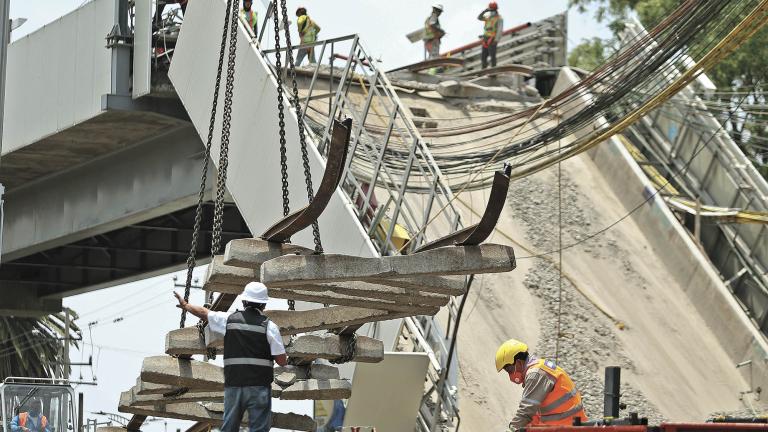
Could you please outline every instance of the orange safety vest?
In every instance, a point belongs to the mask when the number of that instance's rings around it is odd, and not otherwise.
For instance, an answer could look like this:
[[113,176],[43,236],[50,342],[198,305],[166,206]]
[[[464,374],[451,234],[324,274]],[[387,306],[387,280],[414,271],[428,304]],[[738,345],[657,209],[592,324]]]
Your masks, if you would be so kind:
[[552,377],[555,383],[554,387],[541,403],[538,413],[533,418],[531,422],[528,426],[571,426],[575,417],[580,417],[582,421],[588,421],[587,417],[583,408],[581,397],[572,380],[563,369],[555,364],[553,360],[540,359],[531,367],[539,369]]
[[[26,424],[29,416],[28,412],[23,412],[19,414],[19,426],[22,427],[26,427]],[[47,424],[47,418],[43,415],[42,414],[41,419],[39,426],[39,430],[43,430],[46,428]]]
[[493,14],[493,15],[485,19],[484,29],[484,33],[483,38],[487,40],[490,40],[495,38],[498,32],[498,25],[501,17],[497,14]]

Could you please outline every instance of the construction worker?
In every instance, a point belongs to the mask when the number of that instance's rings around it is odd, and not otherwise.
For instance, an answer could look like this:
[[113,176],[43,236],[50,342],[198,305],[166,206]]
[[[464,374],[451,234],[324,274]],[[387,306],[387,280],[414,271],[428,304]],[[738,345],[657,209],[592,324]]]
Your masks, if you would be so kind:
[[580,417],[584,421],[588,420],[582,405],[581,396],[573,382],[565,371],[551,360],[537,358],[529,355],[527,345],[517,340],[511,339],[502,344],[496,352],[495,361],[497,372],[503,370],[507,372],[512,382],[523,386],[523,392],[521,402],[513,420],[509,424],[509,431],[517,431],[524,427],[540,426],[571,426],[575,417]]
[[442,4],[436,3],[432,5],[432,13],[426,20],[424,26],[424,33],[423,38],[427,59],[430,59],[439,57],[441,40],[445,33],[440,24],[439,17],[443,12],[444,9]]
[[19,413],[19,415],[13,417],[11,423],[11,432],[50,432],[46,416],[42,414],[42,401],[39,399],[32,399],[30,404],[29,411]]
[[[307,11],[305,7],[299,7],[296,11],[298,32],[299,32],[301,44],[307,44],[316,43],[318,35],[321,29],[320,26],[307,15]],[[300,65],[304,58],[308,56],[309,58],[309,64],[316,63],[314,52],[314,47],[299,49],[295,64],[296,66]]]
[[251,28],[254,35],[258,35],[257,27],[258,25],[258,14],[252,7],[252,0],[243,0],[243,8],[239,11],[239,16],[242,21],[248,24],[249,28]]
[[498,41],[502,35],[503,29],[503,20],[498,11],[498,6],[496,2],[490,2],[488,6],[478,17],[479,20],[484,22],[484,29],[482,37],[482,70],[488,67],[488,57],[490,57],[492,67],[495,67],[497,63],[496,57]]
[[207,320],[209,329],[214,333],[224,335],[224,417],[221,432],[239,432],[244,412],[248,411],[249,432],[268,432],[271,427],[271,408],[273,373],[273,361],[282,366],[287,365],[287,356],[278,327],[262,313],[269,299],[266,286],[259,282],[250,282],[245,288],[241,298],[243,309],[232,312],[215,312],[203,307],[189,304],[178,293],[173,292],[179,302],[178,307],[187,311],[202,320]]

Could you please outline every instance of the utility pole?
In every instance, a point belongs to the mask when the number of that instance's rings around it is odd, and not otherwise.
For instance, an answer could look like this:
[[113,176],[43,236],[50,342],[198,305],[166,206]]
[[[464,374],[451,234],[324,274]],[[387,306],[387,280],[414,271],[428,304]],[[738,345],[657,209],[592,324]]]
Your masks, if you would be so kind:
[[[5,105],[5,94],[6,74],[7,56],[8,46],[10,42],[11,24],[9,16],[10,4],[10,0],[0,0],[0,159],[2,158],[3,138],[4,109]],[[4,219],[3,199],[5,188],[0,181],[0,262],[2,262],[3,221]]]
[[[68,308],[64,308],[65,316],[65,325],[64,348],[64,360],[63,364],[65,368],[71,368],[70,363],[70,353],[69,349],[70,339],[70,314]],[[69,372],[66,372],[66,379],[69,380]]]

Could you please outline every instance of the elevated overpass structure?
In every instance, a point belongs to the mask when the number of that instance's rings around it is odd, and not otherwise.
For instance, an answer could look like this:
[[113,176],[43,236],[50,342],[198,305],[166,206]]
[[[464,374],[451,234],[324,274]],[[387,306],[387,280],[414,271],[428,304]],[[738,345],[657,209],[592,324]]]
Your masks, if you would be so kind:
[[[181,34],[174,28],[162,35],[151,31],[149,5],[140,3],[130,10],[128,0],[95,0],[12,45],[10,50],[5,133],[0,178],[8,188],[0,284],[0,312],[11,315],[38,315],[59,310],[62,298],[184,268],[188,252],[211,102],[224,2],[218,0],[190,5]],[[415,245],[456,229],[470,216],[451,202],[451,185],[432,156],[441,143],[434,133],[442,112],[454,104],[448,93],[435,97],[441,77],[378,71],[356,36],[318,42],[319,64],[297,70],[302,113],[310,134],[310,161],[313,178],[320,178],[324,169],[330,118],[342,115],[354,119],[353,154],[342,183],[319,222],[324,245],[329,252],[368,256],[393,254],[412,233]],[[275,51],[241,24],[239,30],[228,191],[223,241],[257,235],[281,216],[276,95]],[[458,356],[451,357],[452,333],[459,307],[454,301],[436,319],[417,318],[366,326],[359,332],[383,339],[387,350],[424,351],[430,356],[426,394],[419,402],[418,427],[428,431],[436,421],[452,427],[458,416]],[[565,59],[564,19],[561,15],[520,29],[504,46],[510,56],[535,52],[516,59],[532,68],[541,94],[552,88]],[[739,335],[738,357],[747,352],[757,367],[766,362],[765,343],[722,288],[729,278],[712,271],[710,264],[686,246],[677,250],[707,276],[719,294],[714,304],[701,304],[695,311],[702,314],[725,303],[727,316],[737,318],[721,338]],[[514,87],[512,105],[487,101],[499,95],[485,91],[459,100],[496,113],[534,102],[539,97],[519,79],[452,75],[451,80]],[[300,205],[306,201],[298,142],[298,116],[290,108],[286,120],[291,202]],[[663,231],[657,219],[639,219],[651,235],[680,236],[681,230]],[[479,47],[463,47],[467,73],[475,73]],[[632,167],[629,160],[613,159],[602,168],[607,179],[612,169]],[[311,247],[311,232],[293,238],[293,242]],[[206,237],[197,250],[202,263],[209,254]],[[212,226],[212,207],[205,207],[203,226]],[[448,209],[425,230],[421,230],[444,205]],[[435,394],[440,396],[441,413],[435,413]],[[213,162],[218,160],[218,140],[214,140]]]

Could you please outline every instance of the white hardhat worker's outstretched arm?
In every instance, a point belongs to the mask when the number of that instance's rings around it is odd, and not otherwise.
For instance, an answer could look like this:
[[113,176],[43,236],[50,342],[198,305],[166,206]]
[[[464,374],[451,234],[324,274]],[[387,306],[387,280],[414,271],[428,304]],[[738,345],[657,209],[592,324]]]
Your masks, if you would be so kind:
[[518,409],[509,425],[510,430],[514,431],[522,428],[528,425],[538,411],[541,403],[552,389],[554,384],[551,378],[546,373],[534,368],[528,370],[525,377],[523,394]]

